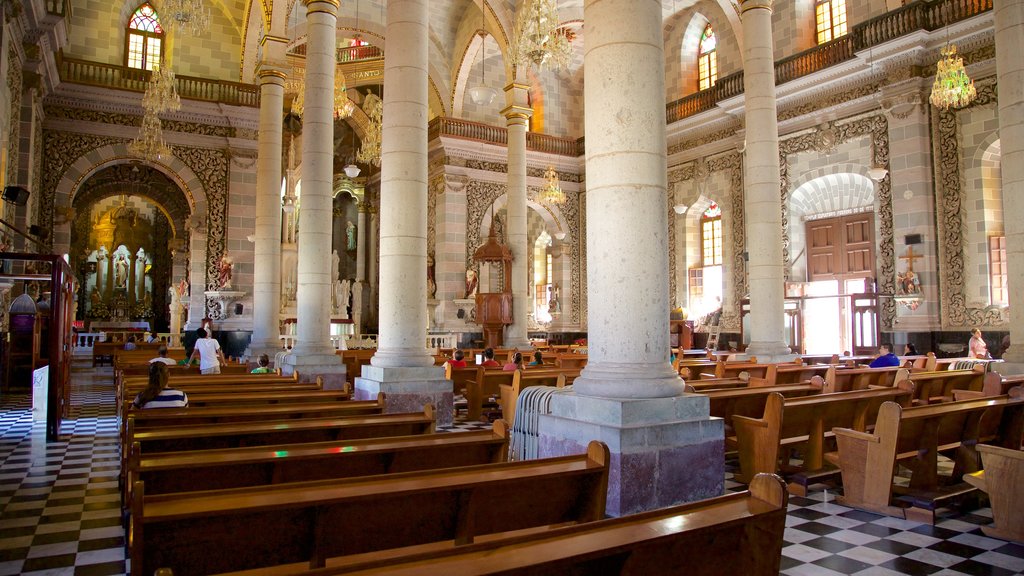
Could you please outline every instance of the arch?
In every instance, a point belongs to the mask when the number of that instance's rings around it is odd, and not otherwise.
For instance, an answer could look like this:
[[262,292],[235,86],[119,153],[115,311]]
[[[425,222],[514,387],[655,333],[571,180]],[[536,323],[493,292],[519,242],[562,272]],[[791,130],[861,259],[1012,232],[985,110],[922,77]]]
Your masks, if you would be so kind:
[[[565,232],[567,235],[563,242],[570,242],[574,240],[568,236],[571,230],[566,219],[560,210],[535,201],[527,196],[527,207],[539,214],[548,230],[554,232]],[[493,216],[507,207],[508,195],[504,194],[494,200],[486,209],[480,222],[479,237],[484,239],[488,235]]]
[[168,51],[165,45],[166,35],[157,10],[150,2],[146,0],[136,6],[124,21],[124,65],[128,68],[153,71],[165,60],[164,55]]
[[[455,117],[481,121],[483,116],[490,112],[500,111],[504,106],[503,87],[508,83],[493,70],[504,70],[506,58],[495,38],[489,34],[483,38],[475,33],[467,44],[457,68],[452,93],[451,109]],[[481,76],[485,77],[488,86],[495,89],[498,94],[494,101],[487,107],[479,107],[471,101],[467,103],[468,90]],[[501,66],[496,67],[487,63],[496,57],[500,59]],[[475,112],[476,119],[466,116],[467,111]],[[488,78],[487,71],[492,71]]]

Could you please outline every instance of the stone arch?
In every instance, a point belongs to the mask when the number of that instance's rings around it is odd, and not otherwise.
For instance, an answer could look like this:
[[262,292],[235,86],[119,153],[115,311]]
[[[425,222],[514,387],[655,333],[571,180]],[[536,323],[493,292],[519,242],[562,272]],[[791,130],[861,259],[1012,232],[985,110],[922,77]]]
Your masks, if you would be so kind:
[[[571,241],[570,235],[570,228],[565,217],[557,207],[551,207],[527,197],[527,207],[540,215],[547,229],[553,237],[559,232],[565,232],[568,236],[562,241],[567,242]],[[503,194],[497,198],[488,206],[481,219],[479,230],[479,238],[484,239],[489,234],[490,226],[494,215],[507,208],[508,194]]]
[[[504,97],[502,88],[507,82],[494,72],[507,69],[507,58],[495,36],[489,34],[484,38],[474,34],[466,44],[457,68],[452,93],[451,109],[454,116],[460,118],[466,118],[467,110],[477,112],[474,116],[479,118],[481,113],[497,112],[504,108]],[[481,77],[480,67],[483,68],[487,85],[496,90],[498,94],[494,101],[487,108],[479,110],[474,103],[466,101],[469,87],[476,84],[475,80]],[[501,60],[501,65],[497,70],[487,62],[497,57]],[[486,77],[486,71],[492,71],[490,75]]]
[[[853,164],[837,164],[812,171],[797,180],[788,196],[789,203],[785,208],[788,214],[791,259],[789,278],[806,278],[806,237],[803,223],[809,219],[872,211],[875,215],[875,231],[881,230],[878,220],[879,216],[876,184],[867,175],[867,167]],[[881,240],[880,235],[876,237],[876,254],[880,253],[878,247]]]
[[991,131],[975,148],[973,154],[964,160],[964,195],[965,199],[962,217],[965,224],[964,230],[963,247],[965,263],[965,288],[969,301],[980,306],[998,304],[992,300],[989,238],[1004,235],[1002,204],[1003,192],[1001,182],[1001,142],[997,131]]
[[682,84],[680,93],[672,96],[681,97],[698,91],[698,53],[701,35],[709,24],[713,25],[708,17],[696,11],[683,31],[678,54],[679,68],[678,81]]

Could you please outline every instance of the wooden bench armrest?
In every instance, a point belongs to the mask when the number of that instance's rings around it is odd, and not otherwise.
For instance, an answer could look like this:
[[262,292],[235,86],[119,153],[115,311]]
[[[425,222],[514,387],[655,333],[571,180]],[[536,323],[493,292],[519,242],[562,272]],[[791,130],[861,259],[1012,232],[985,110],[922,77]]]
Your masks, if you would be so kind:
[[964,474],[963,479],[965,482],[978,489],[987,492],[984,470],[982,470],[977,472]]
[[876,443],[880,443],[880,437],[873,434],[867,433],[845,428],[835,427],[837,428],[833,428],[833,433],[837,436],[843,436],[854,440],[858,440],[866,442]]
[[745,426],[751,427],[766,428],[768,427],[768,422],[763,419],[755,418],[739,415],[733,415],[732,418],[733,427],[736,428],[738,424],[742,423]]

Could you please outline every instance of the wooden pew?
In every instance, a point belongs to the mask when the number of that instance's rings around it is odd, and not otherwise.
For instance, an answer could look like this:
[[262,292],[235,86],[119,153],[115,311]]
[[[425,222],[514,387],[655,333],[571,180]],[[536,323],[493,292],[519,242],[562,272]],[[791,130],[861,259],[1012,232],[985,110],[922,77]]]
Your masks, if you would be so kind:
[[354,384],[354,378],[361,376],[361,368],[365,365],[369,365],[372,356],[376,353],[376,349],[361,349],[357,350],[340,350],[336,352],[341,357],[346,369],[346,379],[350,384]]
[[[207,574],[299,563],[311,568],[323,567],[328,558],[370,553],[404,547],[433,545],[440,549],[467,544],[484,535],[599,520],[604,516],[610,454],[603,443],[591,442],[585,455],[336,480],[290,483],[273,486],[147,496],[144,481],[134,486],[129,541],[132,575],[150,575],[160,568],[168,568],[181,575]],[[537,505],[542,494],[543,505]]]
[[433,406],[428,405],[422,413],[407,413],[294,420],[271,420],[186,427],[135,429],[133,419],[129,419],[127,425],[130,447],[137,441],[143,453],[217,449],[251,446],[260,446],[374,438],[385,436],[404,436],[433,433],[434,429],[434,417]]
[[[778,393],[769,394],[762,417],[756,418],[734,415],[732,420],[738,443],[740,472],[736,477],[737,481],[746,482],[757,474],[782,472],[787,480],[790,494],[805,496],[809,485],[834,476],[839,470],[824,468],[825,443],[836,426],[862,431],[874,420],[882,403],[893,400],[909,407],[912,398],[913,384],[905,379],[896,388],[882,387],[857,391],[819,394],[811,396],[788,398]],[[802,445],[802,466],[792,466],[789,461],[789,448],[795,445]]]
[[291,419],[318,418],[378,414],[383,412],[384,405],[382,399],[371,401],[341,401],[249,406],[224,406],[148,409],[129,409],[128,417],[134,420],[136,430],[155,427],[202,425],[208,424]]
[[981,527],[983,533],[991,537],[1024,543],[1024,492],[1020,489],[1024,481],[1024,454],[1021,450],[982,444],[977,446],[985,470],[964,475],[964,480],[976,488],[987,493],[990,501],[994,524]]
[[[826,364],[814,364],[810,365],[790,363],[782,364],[771,364],[765,377],[764,385],[773,385],[796,384],[808,381],[816,375],[824,379],[830,366]],[[751,377],[752,385],[762,384]]]
[[560,369],[571,369],[580,370],[586,366],[588,355],[586,354],[566,353],[568,354],[560,353],[556,355],[555,362],[555,366]]
[[485,368],[478,365],[475,377],[471,380],[466,381],[467,420],[476,421],[481,420],[484,403],[487,398],[500,396],[500,384],[511,384],[514,376],[515,371],[505,371],[500,368]]
[[702,393],[714,390],[745,388],[751,385],[750,381],[738,378],[715,378],[707,379],[687,380],[685,383],[688,391]]
[[[820,384],[811,382],[807,384],[714,390],[703,393],[709,398],[711,416],[723,418],[725,425],[725,440],[727,449],[736,449],[736,442],[733,424],[733,415],[739,415],[757,417],[763,414],[768,396],[773,393],[779,393],[786,397],[801,396],[820,393],[822,389]],[[686,392],[693,392],[692,388],[688,388]]]
[[[959,401],[905,408],[889,401],[880,407],[873,434],[835,427],[839,450],[837,459],[842,472],[844,496],[837,501],[843,505],[892,516],[933,523],[935,510],[950,501],[968,494],[976,488],[960,481],[964,474],[981,469],[976,443],[991,443],[1015,449],[1020,448],[1024,426],[1024,390],[1015,387],[1008,396]],[[952,477],[940,478],[936,467],[938,452],[949,454],[955,460]],[[893,479],[897,462],[912,470],[909,487],[894,486]]]
[[114,354],[117,350],[123,350],[124,342],[98,342],[93,345],[93,352],[92,363],[93,367],[109,362],[112,366]]
[[[508,445],[507,428],[503,420],[497,420],[492,430],[450,434],[426,434],[310,443],[288,444],[190,451],[143,453],[140,442],[134,443],[129,457],[126,487],[132,487],[136,481],[144,481],[148,495],[267,485],[294,482],[345,478],[502,462],[506,460]],[[124,503],[130,502],[132,497],[127,493]]]
[[843,368],[832,366],[827,371],[824,381],[824,392],[828,393],[867,389],[872,386],[884,386],[893,387],[896,381],[904,379],[909,375],[909,371],[902,367],[879,368],[856,367],[852,368]]
[[499,574],[506,576],[553,576],[595,574],[606,576],[715,576],[719,575],[776,576],[779,572],[788,497],[778,477],[760,476],[751,483],[750,490],[692,503],[535,534],[480,543],[439,552],[414,554],[397,558],[308,571],[305,576],[351,575],[366,576],[476,575]]
[[954,399],[954,390],[960,390],[981,392],[984,387],[985,373],[984,366],[978,366],[971,370],[955,370],[924,372],[914,372],[907,375],[907,379],[914,383],[915,392],[914,399],[914,404],[919,405],[950,401]]
[[704,358],[699,358],[695,359],[687,358],[677,359],[677,367],[680,377],[689,380],[695,380],[699,378],[699,374],[706,372],[713,372],[718,362]]
[[302,390],[298,391],[247,391],[215,392],[202,391],[188,394],[189,402],[189,408],[220,406],[254,406],[322,402],[320,403],[343,402],[350,400],[351,396],[347,391],[333,390]]
[[538,368],[526,371],[520,370],[515,371],[511,384],[500,384],[500,401],[502,409],[502,417],[510,426],[514,425],[514,420],[517,400],[522,389],[534,386],[551,386],[561,388],[567,384],[567,374],[571,374],[573,379],[579,375],[579,371],[567,372],[556,370]]
[[[717,362],[713,377],[716,378],[738,378],[745,372],[748,378],[752,377],[765,378],[769,368],[770,364],[760,364],[755,361],[751,362],[747,361],[742,361],[738,362]],[[702,373],[700,378],[704,378],[704,373]]]

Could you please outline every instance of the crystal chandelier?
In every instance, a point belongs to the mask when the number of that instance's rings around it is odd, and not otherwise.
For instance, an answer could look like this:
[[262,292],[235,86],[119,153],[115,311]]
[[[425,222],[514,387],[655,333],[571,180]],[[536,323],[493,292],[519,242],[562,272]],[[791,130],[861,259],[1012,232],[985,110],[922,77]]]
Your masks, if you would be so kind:
[[196,37],[206,34],[209,27],[210,13],[203,0],[166,0],[161,12],[165,17],[169,27],[176,29]]
[[142,120],[139,136],[128,145],[128,152],[133,156],[150,161],[156,161],[171,155],[171,149],[164,143],[161,124],[159,117],[151,111],[146,111]]
[[571,57],[571,49],[569,33],[558,29],[558,13],[554,0],[523,0],[527,4],[521,8],[516,20],[514,32],[513,62],[517,65],[532,65],[539,69],[546,65],[551,68],[556,69],[567,66]]
[[965,71],[962,58],[957,55],[957,49],[955,44],[948,44],[941,52],[941,57],[937,64],[936,74],[930,98],[931,105],[946,111],[951,107],[956,108],[961,108],[967,105],[975,99],[977,94],[974,84]]
[[566,197],[559,184],[559,177],[553,166],[549,166],[544,173],[544,177],[546,181],[545,186],[537,193],[536,197],[540,202],[553,205],[560,205],[566,203]]
[[383,104],[380,98],[371,93],[366,96],[363,108],[369,119],[369,123],[360,149],[356,157],[359,162],[380,167],[381,163],[381,144]]
[[176,80],[175,75],[169,66],[162,66],[156,65],[152,73],[147,88],[142,100],[142,106],[144,111],[156,114],[179,110],[181,106],[179,96],[176,89]]
[[285,86],[286,92],[294,94],[291,105],[291,112],[295,115],[301,117],[304,111],[304,68],[299,66],[293,66]]
[[340,65],[336,67],[334,86],[334,100],[333,107],[335,119],[341,119],[348,118],[353,112],[355,107],[354,103],[349,100],[345,76]]

